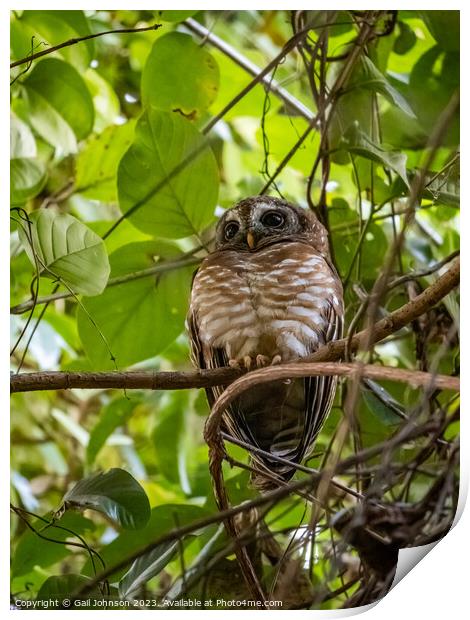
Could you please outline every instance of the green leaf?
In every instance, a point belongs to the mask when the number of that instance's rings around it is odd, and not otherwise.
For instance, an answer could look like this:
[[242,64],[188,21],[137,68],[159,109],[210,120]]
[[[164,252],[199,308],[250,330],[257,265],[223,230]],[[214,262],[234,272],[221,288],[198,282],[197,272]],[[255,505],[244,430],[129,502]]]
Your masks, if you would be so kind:
[[428,10],[420,12],[426,25],[434,38],[442,49],[449,51],[458,51],[460,48],[460,11],[456,10]]
[[163,543],[134,561],[127,573],[123,576],[119,583],[119,595],[123,598],[130,598],[138,592],[141,586],[148,582],[151,578],[159,574],[163,569],[174,557],[178,551],[179,541],[170,541],[172,542]]
[[108,202],[117,201],[117,172],[119,163],[123,155],[130,145],[134,134],[135,122],[131,120],[122,125],[113,125],[105,129],[100,135],[90,137],[76,158],[76,174],[75,185],[76,191],[88,198]]
[[358,126],[360,130],[370,137],[371,128],[370,117],[374,97],[371,90],[356,88],[348,90],[338,99],[329,129],[329,137],[330,147],[333,151],[331,156],[332,162],[341,165],[350,164],[351,160],[347,152],[341,148],[344,141],[344,136],[345,130],[353,125]]
[[28,125],[15,116],[12,116],[10,122],[10,159],[21,158],[34,158],[38,154],[34,137]]
[[155,15],[158,20],[169,22],[179,22],[184,20],[187,18],[192,16],[198,12],[197,10],[158,10],[160,11],[155,11]]
[[393,50],[396,54],[403,55],[412,49],[415,44],[417,40],[416,35],[414,31],[407,23],[403,21],[399,21],[398,24],[399,33],[393,44]]
[[30,199],[38,195],[45,185],[47,178],[47,173],[45,164],[36,158],[37,152],[36,143],[33,135],[28,125],[15,116],[12,116],[10,123],[10,201],[11,205],[22,205]]
[[[154,276],[142,278],[107,288],[101,296],[83,300],[84,307],[93,318],[106,338],[119,366],[124,367],[155,356],[165,349],[183,330],[190,291],[191,280],[194,267],[186,267],[173,270]],[[177,247],[165,241],[130,243],[114,252],[110,257],[113,277],[132,273],[153,266],[159,258],[175,258],[179,255]],[[77,318],[79,334],[85,350],[94,367],[103,369],[114,368],[107,349],[84,311],[80,307]]]
[[115,123],[119,123],[120,105],[118,96],[109,82],[102,77],[98,72],[89,67],[83,76],[92,97],[95,111],[95,117],[93,131],[98,133],[102,131],[107,127]]
[[[36,601],[45,601],[56,600],[60,603],[67,598],[69,602],[72,594],[91,581],[90,579],[82,575],[70,573],[62,575],[51,576],[43,583],[36,597]],[[102,599],[102,596],[98,586],[96,586],[87,593],[87,596],[97,596]]]
[[167,394],[160,402],[156,422],[152,435],[152,439],[155,449],[155,454],[159,471],[171,482],[179,483],[183,491],[188,494],[191,492],[186,468],[187,452],[187,428],[190,392],[186,391],[180,391]]
[[[180,238],[199,233],[213,221],[218,192],[218,172],[214,155],[204,139],[189,121],[176,114],[150,109],[142,116],[137,125],[134,142],[122,159],[118,171],[118,190],[120,206],[123,213],[138,205],[140,206],[129,215],[130,222],[144,232],[163,237]],[[177,166],[183,166],[181,172]]]
[[[78,72],[69,64],[56,58],[47,58],[37,63],[24,81],[24,85],[28,91],[32,91],[60,116],[72,129],[77,139],[81,139],[87,136],[93,128],[94,118],[94,111],[92,99],[84,81]],[[31,119],[33,126],[44,139],[48,140],[47,132],[41,133],[43,127],[33,123],[33,119]]]
[[104,243],[101,238],[71,215],[65,214],[57,214],[47,209],[42,209],[30,215],[33,250],[30,246],[24,229],[19,230],[20,239],[31,261],[35,266],[35,253],[38,258],[41,276],[55,279],[59,278],[76,293],[88,295],[97,295],[103,291],[108,280],[110,270],[109,263]]
[[384,166],[396,172],[408,187],[409,187],[406,170],[407,155],[394,151],[388,151],[372,141],[365,133],[360,130],[357,124],[353,124],[343,136],[342,144],[342,148],[350,152],[380,163]]
[[64,156],[77,151],[77,141],[74,132],[58,111],[55,110],[45,98],[38,94],[33,90],[26,89],[24,102],[27,110],[28,121],[37,133],[45,140],[56,149],[57,153]]
[[216,62],[205,47],[196,44],[190,35],[174,32],[158,38],[155,42],[149,55],[142,74],[142,98],[144,105],[168,111],[175,111],[191,119],[196,118],[212,104],[216,98],[219,84],[219,70]]
[[92,464],[95,460],[96,456],[105,443],[107,439],[117,427],[123,425],[130,416],[140,401],[134,397],[132,399],[124,398],[119,398],[106,405],[100,413],[98,421],[90,433],[89,439],[86,452],[86,460],[88,464]]
[[[214,49],[212,54],[218,65],[221,77],[217,101],[217,108],[222,109],[237,96],[240,91],[247,85],[250,79],[245,70],[237,65],[221,51]],[[240,120],[245,116],[254,117],[259,125],[259,118],[263,111],[263,107],[266,95],[265,90],[261,84],[257,84],[232,108],[224,116],[224,120],[231,120],[235,119]]]
[[[450,99],[460,86],[460,60],[459,53],[455,51],[444,51],[437,45],[423,53],[414,66],[409,76],[409,83],[407,96],[423,128],[429,134],[434,130],[438,120],[448,104]],[[458,110],[453,118],[443,139],[443,145],[458,145],[460,140],[459,131],[459,115]]]
[[[31,572],[35,566],[45,568],[59,561],[71,553],[66,545],[55,542],[51,542],[40,537],[29,529],[26,529],[19,539],[14,553],[12,557],[12,564],[11,568],[13,576],[19,576]],[[76,513],[65,513],[56,525],[72,530],[76,534],[80,535],[94,527],[92,521]],[[62,529],[54,527],[44,528],[45,523],[38,519],[32,522],[32,526],[44,536],[59,541],[65,541],[73,538],[73,534]],[[51,521],[50,513],[44,517]]]
[[359,69],[355,74],[354,79],[350,82],[349,86],[353,88],[358,87],[378,92],[387,98],[393,104],[397,106],[403,111],[411,117],[415,116],[413,110],[406,100],[404,96],[396,89],[392,85],[367,56],[361,56],[360,60]]
[[[458,208],[460,207],[460,179],[458,175],[454,176],[450,175],[449,172],[437,175],[434,173],[426,173],[424,183],[423,197],[433,200],[433,202]],[[413,177],[415,172],[410,172]],[[456,167],[458,168],[458,163]]]
[[29,199],[39,194],[45,184],[47,177],[46,170],[44,164],[35,158],[15,158],[10,160],[10,200],[12,205],[19,205],[23,204]]
[[425,147],[427,143],[428,137],[416,117],[412,117],[404,113],[399,107],[391,106],[381,114],[381,134],[383,142],[395,148],[404,149],[420,149]]
[[371,413],[383,424],[390,426],[398,425],[403,419],[404,414],[403,407],[381,386],[375,382],[368,380],[361,384],[361,392],[364,402]]
[[64,504],[66,508],[74,507],[82,509],[91,509],[105,514],[111,519],[126,529],[139,529],[145,526],[150,516],[150,505],[146,494],[138,482],[125,470],[114,468],[104,472],[98,472],[79,481],[64,497]]

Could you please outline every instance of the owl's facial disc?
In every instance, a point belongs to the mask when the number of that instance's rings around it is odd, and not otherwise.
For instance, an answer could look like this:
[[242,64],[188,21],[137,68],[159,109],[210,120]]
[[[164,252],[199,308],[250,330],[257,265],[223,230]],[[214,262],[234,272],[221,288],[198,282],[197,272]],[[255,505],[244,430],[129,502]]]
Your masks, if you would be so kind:
[[313,230],[310,218],[303,210],[277,198],[260,196],[243,200],[231,209],[227,210],[219,222],[216,233],[216,242],[217,248],[233,249],[252,252],[268,245],[288,239],[295,235],[301,237],[308,235]]

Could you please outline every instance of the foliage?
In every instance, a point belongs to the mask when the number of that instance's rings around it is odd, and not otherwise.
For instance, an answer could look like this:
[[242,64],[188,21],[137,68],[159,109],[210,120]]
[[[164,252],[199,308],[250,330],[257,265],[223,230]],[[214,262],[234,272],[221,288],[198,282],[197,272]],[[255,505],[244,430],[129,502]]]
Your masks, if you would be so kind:
[[[376,15],[375,32],[339,93],[333,90],[363,22],[359,11],[73,11],[12,11],[11,18],[12,62],[78,37],[121,28],[136,28],[134,32],[101,36],[71,45],[12,69],[11,106],[12,305],[32,300],[27,308],[12,308],[13,370],[190,369],[189,350],[184,324],[194,266],[210,246],[216,217],[235,202],[268,186],[268,191],[307,208],[314,207],[329,227],[334,259],[344,283],[348,325],[354,330],[362,323],[365,303],[405,220],[410,190],[424,167],[426,173],[404,241],[394,257],[392,277],[414,272],[409,281],[388,288],[377,312],[381,316],[407,302],[438,277],[431,268],[458,249],[459,160],[458,115],[453,113],[437,146],[430,141],[459,83],[459,20],[457,11],[407,11]],[[209,593],[231,599],[248,597],[228,539],[215,521],[197,528],[197,522],[216,514],[202,429],[209,410],[202,393],[192,390],[161,393],[101,390],[14,394],[12,406],[12,501],[16,508],[12,531],[12,593],[30,599],[62,598],[88,585],[92,576],[162,537],[163,541],[116,571],[91,591],[106,597],[166,599]],[[408,414],[420,422],[443,415],[440,449],[425,451],[426,437],[414,438],[393,451],[382,497],[387,501],[420,502],[446,473],[458,427],[453,421],[459,404],[448,391],[424,394],[412,386],[384,382],[363,387],[355,411],[354,429],[342,446],[341,459],[391,439]],[[337,609],[360,590],[359,552],[351,540],[339,542],[326,514],[318,517],[311,503],[294,494],[266,511],[265,520],[286,555],[277,568],[262,562],[266,590],[288,601],[289,575],[297,587],[286,605]],[[458,371],[458,299],[454,291],[437,308],[374,349],[370,359],[375,363],[454,374]],[[303,27],[307,38],[274,67],[274,79],[297,103],[293,105],[278,95],[271,75],[229,105],[253,78],[231,58],[184,24],[188,17],[207,27],[247,61],[263,69]],[[343,384],[309,465],[320,468],[331,448],[350,390]],[[339,476],[343,483],[363,493],[374,487],[374,473],[381,464],[381,453]],[[255,497],[244,468],[224,468],[227,491],[233,505]],[[330,497],[330,513],[353,509],[355,498],[347,493]],[[194,522],[196,528],[180,538],[164,540],[169,532]],[[229,445],[228,451],[239,463],[249,463],[245,449]],[[447,494],[442,510],[453,513],[452,493]],[[313,522],[314,541],[302,545]],[[159,22],[162,28],[138,30]]]

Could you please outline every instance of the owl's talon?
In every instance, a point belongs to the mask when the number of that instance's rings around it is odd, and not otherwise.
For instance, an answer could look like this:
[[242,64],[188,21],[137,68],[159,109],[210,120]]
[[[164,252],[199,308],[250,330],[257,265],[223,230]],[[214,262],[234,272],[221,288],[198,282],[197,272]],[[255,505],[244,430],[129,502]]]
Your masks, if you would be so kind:
[[268,365],[269,365],[270,361],[268,357],[264,355],[258,354],[256,357],[256,364],[258,368],[262,368]]
[[245,367],[247,371],[249,371],[252,365],[253,360],[252,359],[250,356],[244,356],[243,359],[243,364]]
[[281,363],[282,359],[280,355],[276,355],[272,358],[271,365],[277,365]]
[[243,358],[237,359],[230,359],[228,363],[229,367],[236,369],[244,369],[248,371],[249,371],[252,366],[253,362],[253,359],[249,356],[244,356]]

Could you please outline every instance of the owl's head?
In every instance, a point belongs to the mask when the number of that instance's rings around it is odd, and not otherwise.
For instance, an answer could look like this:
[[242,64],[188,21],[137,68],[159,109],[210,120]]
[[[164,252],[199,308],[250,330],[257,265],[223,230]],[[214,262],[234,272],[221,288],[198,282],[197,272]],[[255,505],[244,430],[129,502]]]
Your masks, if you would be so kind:
[[266,196],[255,196],[243,200],[225,212],[218,222],[216,233],[216,249],[229,249],[254,252],[268,245],[279,242],[298,241],[303,241],[312,245],[321,253],[328,256],[329,250],[326,230],[311,211],[293,205],[282,199]]

